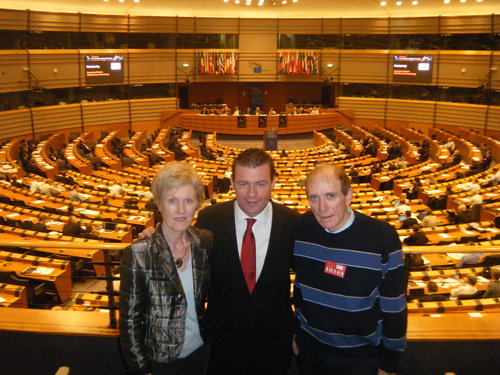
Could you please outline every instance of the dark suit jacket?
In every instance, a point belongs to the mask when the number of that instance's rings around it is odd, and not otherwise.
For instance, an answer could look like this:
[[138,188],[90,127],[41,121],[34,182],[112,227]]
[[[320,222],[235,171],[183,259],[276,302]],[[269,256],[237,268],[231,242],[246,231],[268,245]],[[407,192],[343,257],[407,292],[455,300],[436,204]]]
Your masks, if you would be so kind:
[[420,246],[425,245],[429,241],[425,234],[422,232],[417,232],[419,233],[415,233],[404,239],[404,244],[412,246]]
[[[266,362],[266,358],[273,358],[277,361],[284,357],[289,358],[291,354],[291,342],[293,322],[290,295],[290,271],[292,267],[294,236],[294,229],[300,215],[296,212],[282,205],[273,203],[273,214],[269,245],[264,265],[253,291],[250,296],[242,271],[237,246],[234,212],[234,200],[208,207],[200,211],[197,219],[196,226],[210,230],[214,235],[213,251],[211,257],[211,271],[209,292],[208,321],[208,330],[212,353],[211,362],[220,362],[221,370],[224,374],[237,373],[236,368],[240,366],[242,374],[248,373],[249,357],[255,361]],[[271,364],[261,363],[270,368]]]

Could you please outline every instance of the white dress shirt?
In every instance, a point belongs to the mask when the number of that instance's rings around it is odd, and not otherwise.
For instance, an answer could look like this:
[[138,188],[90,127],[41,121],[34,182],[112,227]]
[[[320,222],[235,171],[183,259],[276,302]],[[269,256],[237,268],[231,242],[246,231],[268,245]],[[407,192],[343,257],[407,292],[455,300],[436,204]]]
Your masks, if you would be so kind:
[[[268,248],[272,221],[272,205],[270,201],[262,212],[252,219],[257,219],[252,228],[254,234],[256,245],[256,282],[258,279],[263,267]],[[247,227],[247,223],[246,219],[249,218],[239,207],[235,200],[234,206],[235,220],[237,244],[238,244],[238,253],[241,260],[241,250],[243,238]]]

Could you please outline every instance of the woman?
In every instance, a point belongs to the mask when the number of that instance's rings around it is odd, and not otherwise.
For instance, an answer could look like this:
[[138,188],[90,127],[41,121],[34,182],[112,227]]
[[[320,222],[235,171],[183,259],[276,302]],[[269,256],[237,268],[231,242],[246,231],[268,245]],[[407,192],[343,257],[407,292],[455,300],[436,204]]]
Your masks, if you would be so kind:
[[127,364],[133,374],[184,374],[195,375],[204,373],[207,356],[207,348],[203,341],[204,331],[204,307],[208,283],[208,254],[212,245],[212,233],[191,226],[195,213],[202,200],[204,187],[195,170],[187,162],[171,162],[162,168],[153,179],[152,192],[162,218],[161,224],[151,238],[131,245],[123,253],[121,268],[120,307],[120,334],[122,349]]

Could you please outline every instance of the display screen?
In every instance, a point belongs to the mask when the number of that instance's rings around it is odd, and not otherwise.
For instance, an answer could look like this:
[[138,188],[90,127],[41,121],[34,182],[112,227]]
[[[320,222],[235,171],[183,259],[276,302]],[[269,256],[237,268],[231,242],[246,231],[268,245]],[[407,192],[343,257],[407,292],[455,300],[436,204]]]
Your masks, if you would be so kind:
[[85,58],[85,76],[86,84],[122,83],[124,80],[124,55],[87,55]]
[[432,79],[432,68],[433,56],[416,56],[398,55],[393,57],[393,81],[397,82],[431,83]]

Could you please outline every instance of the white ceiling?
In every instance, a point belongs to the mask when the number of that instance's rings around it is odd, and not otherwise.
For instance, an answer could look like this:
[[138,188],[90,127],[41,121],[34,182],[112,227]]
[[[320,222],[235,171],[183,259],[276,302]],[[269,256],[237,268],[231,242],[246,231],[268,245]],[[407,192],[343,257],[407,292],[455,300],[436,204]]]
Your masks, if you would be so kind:
[[254,5],[250,6],[245,6],[245,0],[240,0],[242,4],[226,3],[221,0],[145,0],[135,3],[131,0],[124,0],[123,4],[115,0],[110,0],[106,3],[102,0],[1,0],[0,8],[57,12],[100,14],[163,16],[233,17],[250,18],[328,18],[393,17],[475,15],[496,14],[500,13],[500,0],[484,0],[480,3],[475,0],[466,0],[465,4],[457,0],[450,0],[450,4],[444,4],[442,0],[419,0],[419,5],[412,5],[410,0],[402,0],[403,5],[399,6],[395,5],[396,0],[387,0],[388,5],[384,7],[380,6],[380,0],[298,0],[298,3],[282,6],[267,5],[263,7],[257,7],[258,0],[252,0]]

